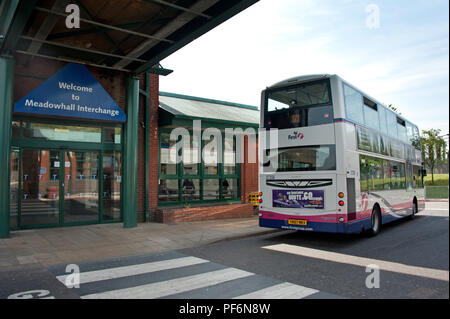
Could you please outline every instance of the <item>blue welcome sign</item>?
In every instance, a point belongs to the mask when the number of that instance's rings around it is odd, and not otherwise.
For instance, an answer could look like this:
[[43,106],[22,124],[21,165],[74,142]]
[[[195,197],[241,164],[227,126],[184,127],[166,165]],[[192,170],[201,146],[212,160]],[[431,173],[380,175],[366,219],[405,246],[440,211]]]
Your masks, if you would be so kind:
[[122,110],[84,65],[72,63],[67,65],[38,87],[16,103],[14,106],[14,112],[21,113],[78,118],[124,122],[126,121],[126,115]]

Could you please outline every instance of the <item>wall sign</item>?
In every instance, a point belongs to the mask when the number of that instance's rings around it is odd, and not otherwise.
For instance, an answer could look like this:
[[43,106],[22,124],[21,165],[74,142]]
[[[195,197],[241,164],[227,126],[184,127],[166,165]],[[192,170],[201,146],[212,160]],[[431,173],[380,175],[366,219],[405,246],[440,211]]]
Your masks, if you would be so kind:
[[122,110],[84,65],[72,63],[67,65],[38,87],[16,103],[14,106],[14,112],[32,114],[78,118],[124,122],[126,121],[126,115]]

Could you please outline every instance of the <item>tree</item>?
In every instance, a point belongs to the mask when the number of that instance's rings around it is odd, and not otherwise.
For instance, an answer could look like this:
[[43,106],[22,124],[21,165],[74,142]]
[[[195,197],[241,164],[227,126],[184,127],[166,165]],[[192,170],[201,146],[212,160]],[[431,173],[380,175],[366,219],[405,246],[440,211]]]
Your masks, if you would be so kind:
[[397,113],[400,115],[401,115],[401,111],[400,113],[399,110],[391,104],[390,105],[389,103],[388,108]]
[[442,163],[446,160],[445,153],[446,147],[446,143],[442,136],[440,136],[442,130],[436,129],[432,129],[428,130],[423,130],[421,140],[422,150],[422,154],[425,165],[431,170],[432,180],[432,184],[434,184],[434,170],[436,166]]

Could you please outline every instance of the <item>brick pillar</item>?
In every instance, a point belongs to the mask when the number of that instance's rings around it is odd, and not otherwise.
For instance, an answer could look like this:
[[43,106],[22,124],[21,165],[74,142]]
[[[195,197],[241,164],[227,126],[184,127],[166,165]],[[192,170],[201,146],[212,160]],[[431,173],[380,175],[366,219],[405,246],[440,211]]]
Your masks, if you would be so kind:
[[149,202],[150,218],[153,219],[152,217],[154,212],[157,208],[158,196],[158,189],[159,149],[158,111],[159,107],[159,75],[154,74],[150,74],[149,83],[149,122],[149,160],[149,181],[148,198]]
[[[258,192],[259,188],[258,181],[259,181],[258,160],[258,141],[255,145],[252,141],[248,136],[243,136],[244,144],[243,142],[244,148],[243,152],[244,156],[244,163],[241,164],[241,199],[242,203],[249,203],[249,197],[248,199],[250,193]],[[249,149],[251,153],[256,152],[256,163],[249,163]]]

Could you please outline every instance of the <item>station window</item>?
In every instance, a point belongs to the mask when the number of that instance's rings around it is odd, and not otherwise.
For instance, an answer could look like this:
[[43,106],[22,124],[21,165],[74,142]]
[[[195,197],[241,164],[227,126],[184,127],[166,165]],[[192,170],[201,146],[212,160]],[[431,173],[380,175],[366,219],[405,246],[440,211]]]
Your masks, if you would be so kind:
[[176,142],[170,139],[170,130],[161,129],[160,134],[160,151],[159,155],[160,161],[158,196],[159,203],[164,204],[191,203],[209,201],[240,200],[240,165],[237,161],[236,144],[236,137],[229,139],[222,138],[218,140],[212,136],[207,140],[197,141],[191,133],[187,141],[182,143],[177,155]]
[[109,143],[120,144],[121,142],[122,131],[121,127],[105,127],[104,130],[103,136],[103,140],[105,143]]

